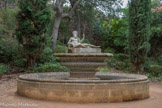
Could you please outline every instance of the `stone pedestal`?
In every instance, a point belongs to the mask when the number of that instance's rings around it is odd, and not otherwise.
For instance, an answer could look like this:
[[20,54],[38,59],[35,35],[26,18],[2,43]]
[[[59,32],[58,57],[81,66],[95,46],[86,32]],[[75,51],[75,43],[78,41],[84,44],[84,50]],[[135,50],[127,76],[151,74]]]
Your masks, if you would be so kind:
[[96,72],[99,72],[99,69],[102,67],[106,66],[107,64],[104,60],[109,57],[112,57],[113,55],[109,53],[56,53],[53,55],[60,58],[62,62],[61,63],[62,65],[68,67],[70,70],[70,77],[73,78],[96,78],[95,76]]
[[89,48],[75,48],[67,49],[67,53],[101,53],[101,48],[93,48],[87,47]]

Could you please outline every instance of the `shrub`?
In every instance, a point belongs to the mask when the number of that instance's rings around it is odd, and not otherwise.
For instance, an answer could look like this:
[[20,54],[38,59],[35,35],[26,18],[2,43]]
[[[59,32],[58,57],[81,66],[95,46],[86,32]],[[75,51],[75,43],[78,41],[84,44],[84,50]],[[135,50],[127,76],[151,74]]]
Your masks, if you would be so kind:
[[149,72],[150,71],[150,67],[151,65],[155,65],[156,64],[151,58],[147,58],[145,63],[144,66],[144,72]]
[[17,41],[12,37],[15,31],[17,21],[16,18],[17,10],[15,9],[8,9],[0,11],[0,62],[4,62],[7,63],[11,61],[13,57],[13,56],[17,50]]
[[112,58],[108,58],[104,61],[107,62],[108,67],[110,67],[114,68],[115,64],[116,66],[117,61],[118,60],[114,59],[114,57]]
[[25,68],[27,63],[27,59],[22,56],[23,55],[18,54],[14,56],[13,57],[13,62],[12,60],[13,65],[18,67],[21,68]]
[[115,54],[114,57],[116,59],[120,61],[129,62],[130,56],[128,54],[118,53],[119,54]]
[[53,53],[51,48],[47,47],[43,50],[43,51],[41,55],[39,57],[36,63],[37,63],[33,68],[33,72],[65,72],[69,70],[65,67],[63,66],[61,66],[59,62],[60,62],[60,59],[56,57],[54,57]]
[[43,51],[41,55],[39,57],[37,61],[37,64],[52,63],[55,63],[60,62],[60,59],[56,57],[54,57],[52,49],[50,47],[46,47]]
[[9,73],[10,69],[10,66],[9,65],[1,64],[0,65],[0,75],[2,75],[6,73]]
[[91,44],[90,43],[88,39],[84,39],[83,43]]
[[115,68],[119,70],[129,70],[131,66],[129,60],[129,55],[125,54],[118,53],[120,54],[114,54],[114,57],[112,58],[108,58],[105,60],[107,63],[109,68],[110,67]]
[[115,54],[115,50],[110,48],[106,48],[103,52],[106,53],[110,53]]
[[0,62],[5,62],[6,63],[10,62],[13,58],[14,55],[17,55],[18,49],[18,44],[16,40],[13,39],[15,38],[8,36],[4,36],[0,35]]
[[6,34],[11,36],[14,32],[16,27],[17,19],[16,20],[17,9],[8,9],[0,11],[0,23],[1,21],[0,26],[1,29],[2,27],[3,33],[4,34],[6,35]]
[[151,75],[152,75],[157,77],[162,75],[162,66],[156,65],[151,65],[149,69]]
[[127,64],[128,63],[122,62],[117,62],[115,66],[114,67],[119,70],[124,70],[128,67]]
[[105,66],[105,67],[100,69],[100,72],[110,72],[110,71],[109,67]]
[[46,64],[41,64],[37,66],[36,65],[33,69],[33,72],[65,72],[69,71],[66,67],[62,66],[58,63],[52,64],[54,63],[44,63]]
[[55,48],[55,53],[66,53],[66,51],[67,47],[62,45],[57,45]]
[[27,60],[27,66],[28,68],[34,66],[37,59],[44,49],[46,44],[47,38],[47,33],[49,29],[50,20],[51,16],[50,8],[47,7],[48,0],[19,0],[19,11],[17,16],[18,22],[16,32],[16,36],[19,43],[22,47],[23,51],[22,50],[22,54]]
[[162,57],[158,57],[157,61],[158,65],[162,66]]

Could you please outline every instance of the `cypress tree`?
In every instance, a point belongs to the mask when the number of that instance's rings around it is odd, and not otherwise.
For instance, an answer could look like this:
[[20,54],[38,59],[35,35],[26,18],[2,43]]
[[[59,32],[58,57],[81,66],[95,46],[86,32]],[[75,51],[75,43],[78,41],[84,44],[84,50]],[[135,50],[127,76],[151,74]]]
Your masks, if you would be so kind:
[[50,20],[50,10],[51,9],[47,8],[47,1],[49,0],[19,0],[19,6],[20,10],[17,15],[18,23],[16,31],[16,36],[18,41],[22,47],[22,54],[27,60],[27,66],[30,67],[34,65],[36,60],[43,50],[46,43],[46,32],[48,31]]
[[151,14],[151,0],[131,0],[129,7],[129,33],[128,40],[129,44],[130,60],[136,72],[140,73],[142,71],[147,55],[148,52],[150,48],[149,40],[150,38],[150,32]]

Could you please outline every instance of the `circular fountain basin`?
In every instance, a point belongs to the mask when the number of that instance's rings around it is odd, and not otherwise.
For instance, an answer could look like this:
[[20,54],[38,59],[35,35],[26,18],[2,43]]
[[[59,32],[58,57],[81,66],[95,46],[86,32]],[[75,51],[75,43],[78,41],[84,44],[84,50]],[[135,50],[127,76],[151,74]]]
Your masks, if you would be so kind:
[[50,73],[40,73],[28,74],[20,75],[18,80],[17,83],[17,93],[23,96],[36,99],[51,100],[55,101],[72,102],[87,103],[94,102],[98,102],[102,103],[107,102],[118,102],[136,100],[144,99],[149,97],[149,81],[147,77],[142,75],[129,74],[109,73],[97,73],[95,76],[101,80],[95,79],[72,79],[68,76],[70,76],[68,72],[54,72]]

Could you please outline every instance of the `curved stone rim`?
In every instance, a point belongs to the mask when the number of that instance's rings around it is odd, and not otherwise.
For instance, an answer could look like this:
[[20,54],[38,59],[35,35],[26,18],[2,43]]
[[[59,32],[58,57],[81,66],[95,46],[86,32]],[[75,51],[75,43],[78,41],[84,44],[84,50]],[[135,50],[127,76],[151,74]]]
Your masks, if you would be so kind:
[[[71,79],[67,80],[69,79],[65,79],[71,75],[67,72],[53,72],[54,75],[60,74],[61,76],[63,75],[67,75],[63,77],[65,78],[61,79],[57,78],[52,80],[48,79],[49,80],[45,79],[42,79],[38,78],[38,75],[45,74],[51,74],[49,73],[40,73],[24,74],[19,76],[19,79],[22,80],[31,81],[40,82],[44,82],[59,83],[120,83],[133,82],[148,81],[148,77],[143,75],[129,74],[119,73],[121,74],[117,73],[98,73],[95,75],[99,77],[99,76],[103,77],[101,76],[108,77],[108,76],[111,77],[115,76],[119,77],[117,76],[121,77],[125,77],[128,79],[123,79],[107,80],[87,80],[89,79],[85,80],[69,80]],[[29,76],[32,75],[32,77],[28,77],[26,76]],[[31,78],[34,76],[35,74],[35,77],[33,78]]]
[[[36,73],[30,74],[20,75],[18,80],[17,81],[17,93],[22,96],[35,99],[47,100],[56,101],[67,102],[88,103],[95,103],[116,102],[121,102],[128,101],[145,99],[149,97],[149,82],[148,78],[142,75],[129,74],[111,73],[98,73],[95,75],[101,78],[107,77],[109,76],[111,78],[118,79],[118,77],[113,77],[118,75],[122,76],[121,77],[121,80],[115,80],[117,81],[109,80],[79,80],[70,79],[72,80],[66,80],[64,79],[69,78],[69,73],[67,72],[63,72],[59,73],[55,72],[56,73]],[[129,78],[135,78],[134,80],[130,79],[124,80],[122,78],[125,78],[123,76],[129,76]],[[32,77],[38,79],[34,80],[33,81]],[[45,80],[40,80],[41,78]],[[34,77],[32,76],[35,75]],[[49,80],[46,79],[51,79]]]

